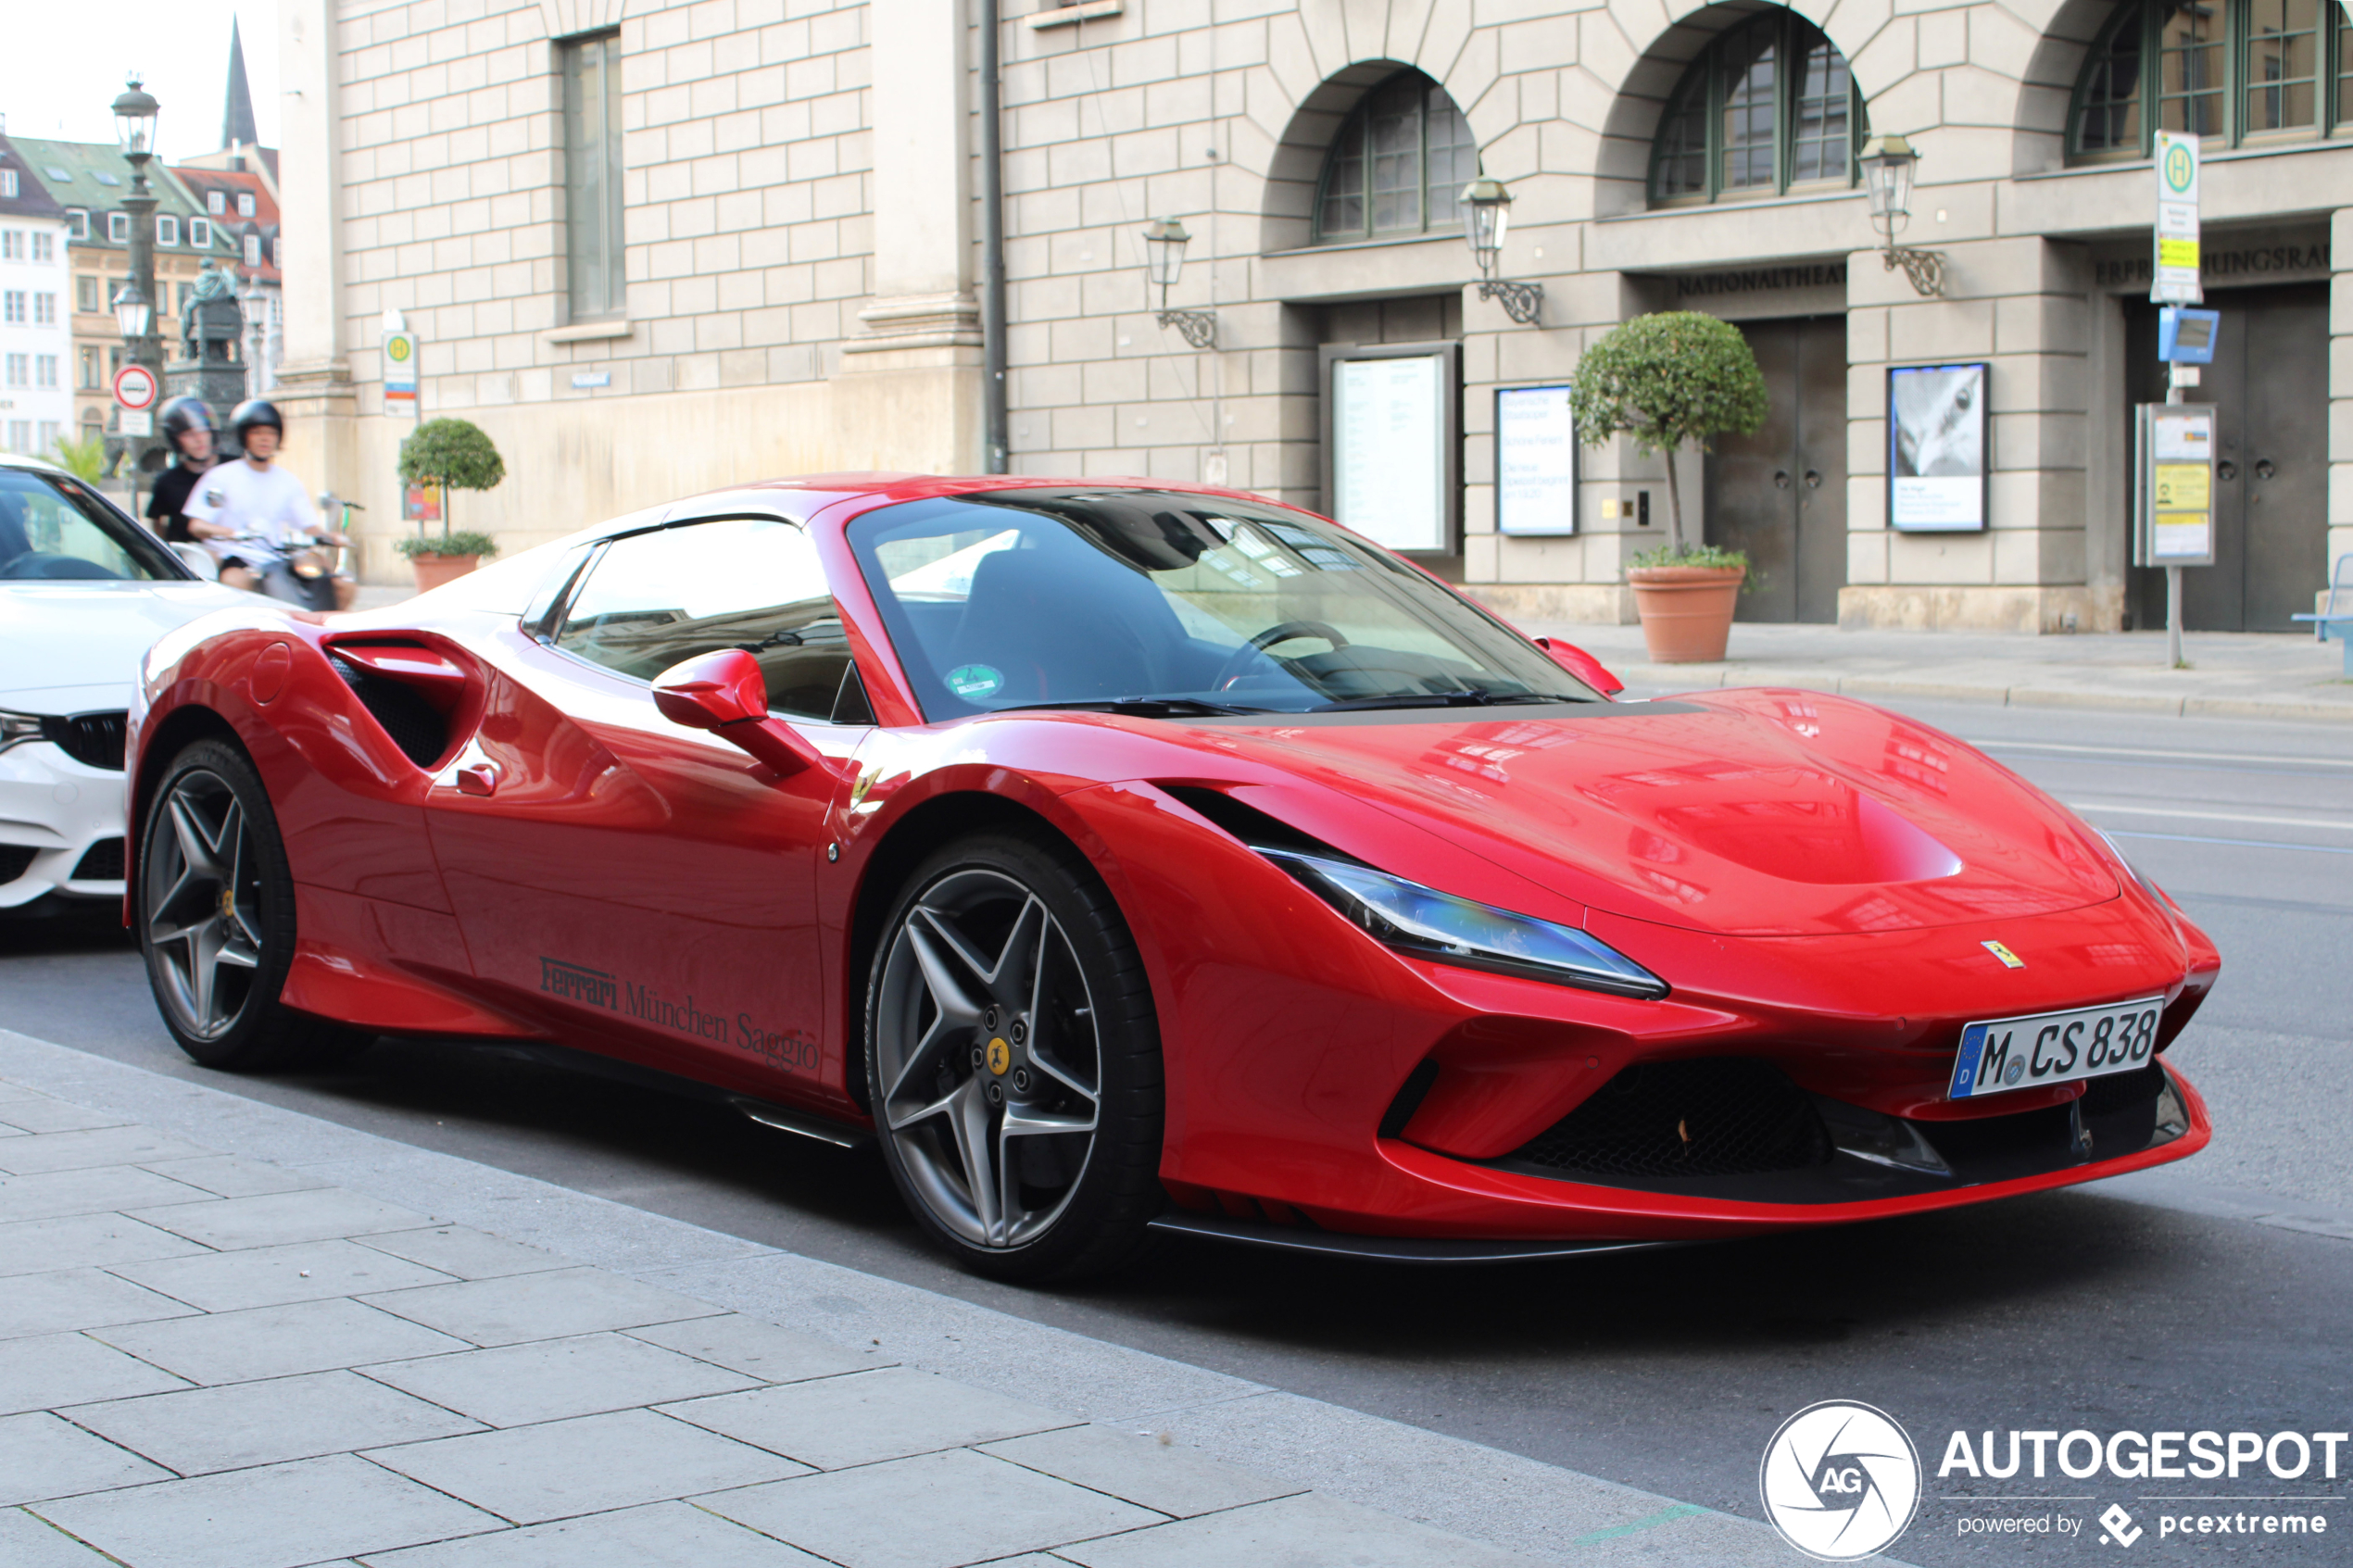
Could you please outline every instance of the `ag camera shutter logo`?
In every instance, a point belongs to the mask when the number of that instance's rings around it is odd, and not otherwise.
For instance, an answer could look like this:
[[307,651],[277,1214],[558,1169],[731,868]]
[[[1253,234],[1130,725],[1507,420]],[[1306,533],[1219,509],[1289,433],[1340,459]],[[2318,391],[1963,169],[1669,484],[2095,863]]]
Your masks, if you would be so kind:
[[1811,1405],[1784,1422],[1768,1444],[1760,1468],[1760,1497],[1768,1520],[1789,1545],[1822,1562],[1852,1562],[1877,1554],[1901,1537],[1915,1516],[1921,1493],[1922,1469],[1917,1450],[1904,1429],[1884,1412],[1866,1404],[1832,1400]]

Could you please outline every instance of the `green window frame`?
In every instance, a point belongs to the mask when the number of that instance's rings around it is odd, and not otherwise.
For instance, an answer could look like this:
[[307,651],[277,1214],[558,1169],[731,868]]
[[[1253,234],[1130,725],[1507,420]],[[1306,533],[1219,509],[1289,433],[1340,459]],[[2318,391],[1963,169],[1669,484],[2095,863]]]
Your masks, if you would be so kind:
[[1856,154],[1867,133],[1867,108],[1845,57],[1818,27],[1786,8],[1758,12],[1723,30],[1689,66],[1667,102],[1654,141],[1647,183],[1651,203],[1661,206],[1770,197],[1799,191],[1851,189],[1858,176]]
[[1315,203],[1315,239],[1316,244],[1341,244],[1388,238],[1411,238],[1460,226],[1459,193],[1479,175],[1478,148],[1467,121],[1442,87],[1421,71],[1407,69],[1388,77],[1365,93],[1347,118],[1327,149]]
[[2079,75],[2070,107],[2067,146],[2070,162],[2095,162],[2149,157],[2158,130],[2194,132],[2208,144],[2221,147],[2344,138],[2353,132],[2353,27],[2338,0],[2122,0],[2095,40]]

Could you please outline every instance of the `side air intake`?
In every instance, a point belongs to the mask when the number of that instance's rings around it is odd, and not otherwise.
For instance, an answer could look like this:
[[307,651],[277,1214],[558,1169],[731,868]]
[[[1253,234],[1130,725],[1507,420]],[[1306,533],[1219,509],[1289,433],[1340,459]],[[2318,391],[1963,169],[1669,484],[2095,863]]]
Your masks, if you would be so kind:
[[449,747],[447,719],[423,696],[407,684],[370,671],[345,658],[330,655],[330,662],[380,727],[408,759],[421,769],[431,769]]

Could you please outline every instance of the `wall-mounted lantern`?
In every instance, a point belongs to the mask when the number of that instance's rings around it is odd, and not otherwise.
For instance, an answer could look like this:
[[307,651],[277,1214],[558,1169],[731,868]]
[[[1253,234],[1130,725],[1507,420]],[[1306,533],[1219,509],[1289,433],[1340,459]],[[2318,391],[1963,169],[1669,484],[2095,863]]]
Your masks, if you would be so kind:
[[1902,268],[1916,292],[1924,296],[1942,295],[1944,257],[1939,253],[1897,246],[1894,238],[1907,224],[1918,156],[1903,135],[1874,135],[1867,140],[1858,158],[1874,229],[1882,236],[1883,269]]
[[1168,290],[1177,282],[1190,236],[1179,220],[1172,218],[1158,218],[1149,223],[1143,232],[1149,278],[1160,290],[1160,307],[1155,320],[1162,329],[1176,327],[1189,345],[1196,349],[1207,349],[1214,344],[1216,322],[1215,312],[1169,308],[1167,302]]
[[1514,198],[1503,182],[1482,177],[1466,186],[1459,198],[1465,209],[1465,234],[1482,277],[1478,290],[1480,300],[1499,299],[1508,318],[1518,324],[1536,324],[1543,295],[1542,284],[1502,280],[1495,277],[1509,223],[1509,207]]

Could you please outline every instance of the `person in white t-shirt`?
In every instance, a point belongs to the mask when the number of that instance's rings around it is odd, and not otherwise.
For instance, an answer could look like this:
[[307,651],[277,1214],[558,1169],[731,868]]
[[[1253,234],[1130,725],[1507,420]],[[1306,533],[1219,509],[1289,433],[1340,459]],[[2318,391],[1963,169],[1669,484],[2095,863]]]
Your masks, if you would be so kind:
[[[238,588],[259,592],[262,575],[321,533],[321,521],[303,483],[273,460],[283,435],[283,418],[270,402],[253,398],[235,408],[231,420],[245,456],[208,470],[196,483],[186,504],[185,514],[193,521],[225,525],[232,533],[204,541],[220,563],[220,582]],[[347,577],[333,580],[337,608],[349,608],[357,591]]]

